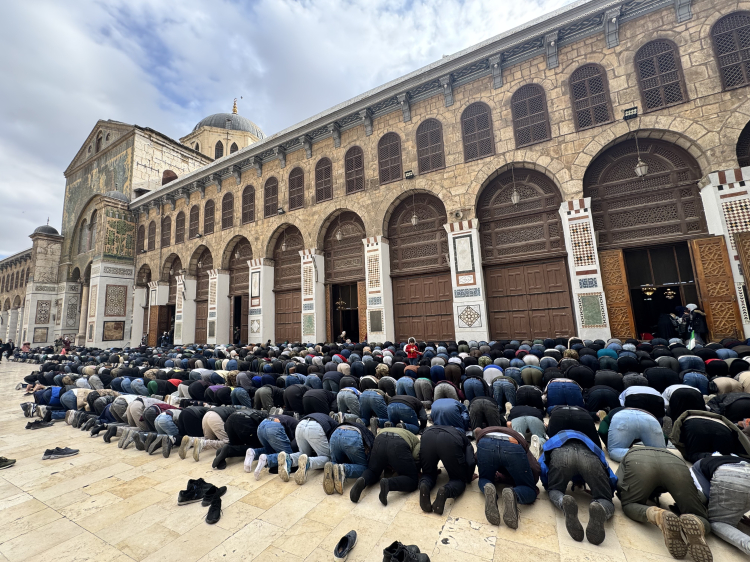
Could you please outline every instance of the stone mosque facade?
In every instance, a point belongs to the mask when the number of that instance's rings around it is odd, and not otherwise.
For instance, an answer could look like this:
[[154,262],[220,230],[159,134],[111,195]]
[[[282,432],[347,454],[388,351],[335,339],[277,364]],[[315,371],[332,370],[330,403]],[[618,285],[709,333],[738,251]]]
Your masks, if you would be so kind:
[[62,232],[44,225],[31,234],[32,248],[0,261],[0,338],[43,346],[64,335],[90,347],[123,347],[171,333],[174,343],[323,342],[345,335],[355,341],[486,340],[576,336],[585,338],[638,337],[655,330],[660,315],[692,302],[706,312],[711,339],[750,337],[746,272],[750,259],[750,2],[719,0],[594,0],[577,2],[371,90],[271,136],[236,112],[209,116],[178,142],[153,130],[114,121],[99,121],[67,170]]

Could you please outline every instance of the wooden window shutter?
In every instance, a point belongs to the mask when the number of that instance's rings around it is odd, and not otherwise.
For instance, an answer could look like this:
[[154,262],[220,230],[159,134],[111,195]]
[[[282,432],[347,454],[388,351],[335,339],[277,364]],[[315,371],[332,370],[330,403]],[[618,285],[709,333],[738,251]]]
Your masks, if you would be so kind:
[[316,164],[315,173],[316,197],[316,203],[329,200],[333,198],[332,178],[332,164],[329,158],[323,158]]
[[401,144],[399,135],[395,133],[391,132],[383,135],[378,144],[379,178],[381,185],[400,180],[402,179]]
[[364,174],[364,158],[362,149],[358,146],[353,146],[346,152],[345,159],[346,193],[346,195],[362,191],[365,189]]
[[634,60],[640,91],[645,112],[683,103],[687,100],[682,68],[677,47],[672,41],[660,39],[648,43],[639,49]]
[[289,210],[299,209],[304,207],[304,171],[298,167],[293,169],[289,176]]
[[492,128],[491,112],[487,104],[480,102],[476,102],[467,107],[464,111],[461,118],[464,152],[464,160],[468,162],[474,160],[495,154],[494,138]]
[[435,119],[427,119],[419,125],[416,136],[418,156],[418,169],[420,174],[425,173],[444,168],[445,164],[443,139],[441,123]]
[[278,214],[278,181],[275,177],[271,177],[266,182],[264,189],[264,218],[268,218]]

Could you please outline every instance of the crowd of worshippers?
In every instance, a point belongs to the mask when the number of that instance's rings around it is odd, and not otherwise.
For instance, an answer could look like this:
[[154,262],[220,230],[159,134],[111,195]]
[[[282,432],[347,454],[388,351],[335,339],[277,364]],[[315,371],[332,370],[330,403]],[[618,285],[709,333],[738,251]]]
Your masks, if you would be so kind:
[[[521,507],[536,502],[542,485],[554,506],[562,511],[569,536],[598,545],[605,540],[605,522],[615,514],[615,493],[627,518],[659,527],[672,557],[713,560],[704,535],[711,532],[750,555],[750,537],[743,531],[750,508],[750,380],[750,345],[732,339],[688,349],[680,340],[583,341],[575,338],[523,341],[299,345],[144,347],[119,350],[73,349],[66,355],[39,355],[40,367],[20,384],[34,400],[21,404],[26,417],[41,417],[40,423],[62,420],[121,448],[133,447],[147,454],[190,456],[197,462],[204,451],[214,451],[213,468],[220,470],[237,461],[258,480],[269,472],[303,486],[311,471],[322,470],[325,492],[343,494],[346,481],[350,480],[349,498],[356,503],[367,486],[379,486],[379,500],[386,505],[390,492],[418,492],[421,510],[442,514],[447,500],[459,497],[477,476],[488,523],[518,529]],[[588,523],[584,530],[571,489],[580,488],[590,497]],[[447,474],[447,483],[437,488],[439,465]]]

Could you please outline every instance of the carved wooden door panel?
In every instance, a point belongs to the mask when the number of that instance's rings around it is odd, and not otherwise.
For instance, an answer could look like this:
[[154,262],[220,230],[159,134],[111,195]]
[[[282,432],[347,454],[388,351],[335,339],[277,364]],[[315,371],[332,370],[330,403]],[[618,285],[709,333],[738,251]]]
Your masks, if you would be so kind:
[[606,298],[607,310],[609,318],[611,334],[613,338],[628,338],[637,337],[635,326],[622,250],[607,250],[599,253],[604,293]]
[[148,330],[148,345],[151,347],[157,347],[158,332],[159,306],[151,306],[149,310],[150,315],[149,319]]
[[365,281],[360,281],[357,283],[358,299],[358,311],[359,333],[359,341],[367,341],[367,294]]
[[706,314],[710,338],[717,341],[724,338],[733,337],[741,338],[743,334],[742,324],[728,254],[723,235],[713,237],[696,239],[689,241],[695,267],[699,294],[703,310]]
[[240,331],[240,339],[242,343],[247,343],[249,334],[248,327],[249,299],[249,295],[241,295],[241,308]]
[[208,301],[196,302],[196,312],[195,335],[195,343],[200,344],[205,344],[207,341],[207,328],[208,306]]

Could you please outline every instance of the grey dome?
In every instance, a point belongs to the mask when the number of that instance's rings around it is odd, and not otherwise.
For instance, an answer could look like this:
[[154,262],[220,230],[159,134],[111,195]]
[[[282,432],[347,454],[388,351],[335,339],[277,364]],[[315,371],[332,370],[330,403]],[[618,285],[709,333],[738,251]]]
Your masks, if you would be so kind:
[[49,225],[43,225],[38,227],[34,230],[34,234],[38,234],[38,233],[42,234],[59,235],[59,232],[53,227]]
[[103,195],[106,197],[122,201],[126,203],[130,202],[129,198],[124,193],[117,191],[111,190],[113,191],[108,191]]
[[230,129],[233,130],[248,132],[256,136],[260,139],[264,139],[264,135],[260,128],[251,121],[237,114],[231,113],[219,113],[209,116],[203,119],[194,127],[193,132],[205,126],[227,129],[227,118],[231,121]]

